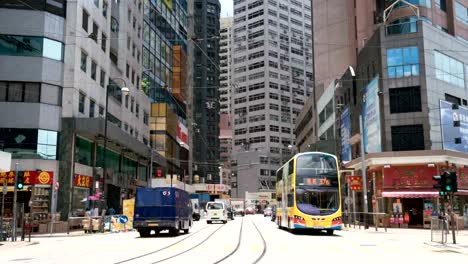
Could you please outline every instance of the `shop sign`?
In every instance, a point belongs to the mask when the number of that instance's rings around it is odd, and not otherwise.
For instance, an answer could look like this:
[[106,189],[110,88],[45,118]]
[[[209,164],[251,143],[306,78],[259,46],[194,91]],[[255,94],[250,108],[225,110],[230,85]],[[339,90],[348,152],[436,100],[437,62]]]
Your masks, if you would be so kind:
[[[22,171],[23,173],[24,185],[33,185],[37,184],[46,185],[52,185],[53,181],[53,172],[51,171]],[[10,171],[8,172],[1,172],[0,175],[0,182],[1,182],[5,179],[7,183],[8,186],[14,186],[15,178],[15,171]]]
[[363,189],[363,185],[362,176],[347,176],[347,179],[350,186],[350,190],[355,191],[362,191]]
[[433,188],[433,182],[432,177],[437,174],[437,167],[429,167],[426,165],[418,165],[416,166],[392,166],[388,168],[384,168],[384,188],[391,188],[395,189],[412,187],[411,188]]
[[[455,109],[453,108],[453,104],[446,101],[440,100],[441,129],[443,145],[443,149],[457,151],[461,152],[468,153],[468,108],[463,106],[459,106]],[[459,125],[455,125],[456,122]]]
[[75,174],[73,185],[76,187],[88,188],[92,188],[93,180],[94,179],[90,176],[88,176],[77,174]]
[[457,170],[458,182],[458,188],[461,189],[468,189],[468,168],[460,168]]

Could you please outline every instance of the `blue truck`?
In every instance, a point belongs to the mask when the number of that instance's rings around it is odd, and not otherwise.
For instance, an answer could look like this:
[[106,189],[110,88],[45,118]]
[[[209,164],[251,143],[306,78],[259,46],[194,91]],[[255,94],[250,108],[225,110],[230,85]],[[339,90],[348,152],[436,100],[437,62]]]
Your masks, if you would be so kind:
[[135,199],[134,218],[134,228],[137,229],[141,237],[150,237],[151,231],[155,231],[156,235],[164,230],[168,230],[171,235],[178,235],[182,231],[187,234],[193,222],[192,215],[192,208],[189,193],[180,189],[172,187],[159,187],[155,188],[137,188]]

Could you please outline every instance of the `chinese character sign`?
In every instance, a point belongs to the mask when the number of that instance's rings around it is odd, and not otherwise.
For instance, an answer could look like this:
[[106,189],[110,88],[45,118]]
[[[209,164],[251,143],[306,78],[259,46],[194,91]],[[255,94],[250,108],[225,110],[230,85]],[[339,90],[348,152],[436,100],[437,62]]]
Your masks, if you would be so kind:
[[456,151],[468,153],[468,108],[462,106],[458,106],[458,109],[452,109],[453,105],[454,104],[441,100],[440,99],[441,132],[442,133],[443,149]]
[[394,189],[410,187],[417,188],[432,188],[433,184],[432,176],[437,175],[437,167],[429,167],[426,165],[421,165],[419,166],[392,166],[388,168],[384,168],[384,188],[394,188]]
[[[38,184],[47,185],[51,185],[53,181],[53,172],[49,171],[24,171],[23,177],[24,181],[24,185],[33,185]],[[15,171],[10,171],[8,172],[4,172],[0,173],[0,182],[3,182],[4,178],[6,181],[8,186],[14,186],[15,176]]]
[[350,188],[350,190],[355,191],[362,191],[363,189],[363,185],[362,176],[347,176],[348,181]]
[[83,175],[75,174],[74,183],[72,184],[76,187],[88,188],[92,188],[93,180],[91,176],[87,176]]
[[378,75],[363,89],[364,99],[362,110],[363,133],[364,139],[364,147],[366,152],[369,153],[382,152],[381,141],[380,113],[380,107],[378,91],[379,91],[379,87],[378,82],[379,77]]

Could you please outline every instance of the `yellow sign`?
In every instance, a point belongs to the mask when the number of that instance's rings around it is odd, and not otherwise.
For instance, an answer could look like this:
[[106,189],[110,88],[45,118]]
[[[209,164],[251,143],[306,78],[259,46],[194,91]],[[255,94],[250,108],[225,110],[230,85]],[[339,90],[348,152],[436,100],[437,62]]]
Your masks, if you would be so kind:
[[38,177],[38,180],[40,184],[49,184],[50,180],[51,180],[50,176],[48,172],[43,171],[43,172],[40,173]]
[[132,199],[123,200],[123,214],[128,217],[128,221],[126,224],[126,228],[129,230],[133,229],[133,222],[134,210],[135,200],[134,198]]
[[172,10],[173,8],[173,4],[172,0],[163,0],[163,2],[166,6],[168,9]]

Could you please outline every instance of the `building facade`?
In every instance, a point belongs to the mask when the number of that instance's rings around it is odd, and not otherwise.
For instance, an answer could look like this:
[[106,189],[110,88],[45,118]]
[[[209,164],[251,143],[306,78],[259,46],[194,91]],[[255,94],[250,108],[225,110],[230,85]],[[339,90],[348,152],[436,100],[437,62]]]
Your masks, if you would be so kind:
[[220,144],[220,184],[223,184],[227,186],[231,186],[231,181],[232,171],[231,167],[232,145],[232,130],[231,119],[230,115],[226,114],[221,114],[220,117],[220,138],[219,136]]
[[167,168],[161,166],[153,169],[156,177],[177,178],[183,178],[187,169],[187,162],[180,162],[181,158],[186,159],[188,155],[188,144],[183,145],[181,139],[178,140],[178,128],[183,127],[186,119],[185,90],[185,77],[187,42],[187,2],[183,0],[178,1],[144,1],[143,30],[143,88],[149,96],[151,101],[150,122],[150,141],[153,148],[167,160]]
[[195,22],[194,59],[193,65],[194,73],[193,107],[194,111],[194,132],[193,136],[194,148],[194,172],[195,178],[199,178],[208,183],[219,182],[219,114],[220,110],[219,99],[220,70],[219,65],[219,42],[220,22],[219,22],[221,6],[218,0],[196,0],[194,3]]
[[227,17],[225,18],[221,18],[220,25],[221,25],[220,36],[221,36],[220,43],[219,60],[220,58],[220,86],[219,90],[220,98],[220,114],[231,114],[232,81],[231,79],[232,75],[232,56],[231,52],[232,46],[232,33],[233,17]]
[[[458,177],[458,187],[453,206],[455,212],[466,219],[468,186],[466,167],[468,162],[467,137],[466,128],[468,124],[466,117],[468,112],[467,103],[468,98],[467,80],[468,58],[461,51],[467,49],[467,19],[466,14],[468,3],[461,1],[417,1],[416,5],[420,17],[415,16],[414,8],[399,2],[395,9],[386,15],[384,23],[377,25],[377,29],[358,54],[354,82],[349,82],[351,76],[345,72],[339,82],[344,85],[336,87],[335,101],[343,105],[341,113],[337,113],[338,133],[345,135],[340,142],[341,161],[348,161],[344,167],[355,171],[352,175],[364,175],[360,155],[363,150],[365,153],[369,211],[390,213],[393,219],[403,219],[402,223],[392,223],[401,226],[430,227],[430,216],[440,214],[440,202],[438,190],[433,189],[432,176],[440,174],[447,170],[456,172]],[[357,193],[359,201],[362,201],[362,193]],[[359,127],[360,115],[364,126]],[[361,137],[365,148],[361,150]],[[363,208],[361,202],[356,206]],[[354,96],[353,90],[358,91]],[[376,202],[371,201],[372,196]]]
[[234,1],[233,45],[232,50],[232,87],[232,114],[234,134],[233,153],[233,162],[238,190],[232,190],[243,198],[246,191],[255,192],[260,190],[273,191],[275,187],[275,172],[283,162],[289,159],[293,153],[295,147],[294,125],[296,117],[304,106],[305,100],[312,91],[312,48],[311,1],[253,1]]
[[[86,208],[95,207],[121,209],[122,199],[133,196],[136,186],[148,186],[151,159],[164,167],[164,160],[158,155],[150,156],[149,137],[149,99],[141,89],[142,27],[143,1],[137,1],[128,3],[103,0],[66,2],[62,1],[36,1],[33,5],[13,0],[1,2],[0,11],[4,27],[0,44],[3,64],[0,73],[2,99],[0,105],[8,108],[8,118],[2,119],[1,139],[5,150],[13,154],[13,164],[18,163],[18,171],[25,174],[25,188],[32,203],[25,202],[27,212],[31,214],[36,225],[51,218],[48,214],[58,212],[62,218],[83,215]],[[15,173],[11,172],[1,176],[9,181]],[[24,17],[33,18],[27,23],[18,20]]]

